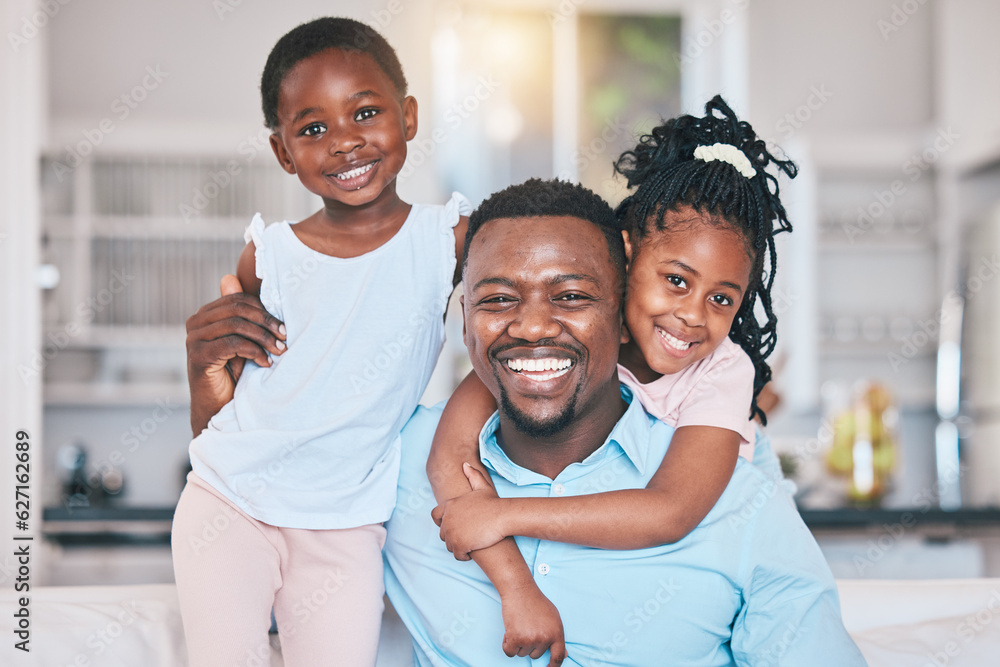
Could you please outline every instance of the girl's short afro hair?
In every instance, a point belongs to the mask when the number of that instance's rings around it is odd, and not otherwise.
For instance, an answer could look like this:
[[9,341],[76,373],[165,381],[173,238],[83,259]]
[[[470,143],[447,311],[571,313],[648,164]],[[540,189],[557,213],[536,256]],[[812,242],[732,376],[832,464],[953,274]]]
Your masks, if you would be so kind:
[[336,48],[360,52],[370,55],[392,82],[401,98],[406,96],[407,84],[401,65],[395,51],[381,35],[370,26],[352,19],[337,17],[323,17],[300,25],[281,37],[270,52],[262,74],[260,87],[265,126],[274,132],[278,126],[277,108],[280,86],[287,73],[299,62],[327,49]]

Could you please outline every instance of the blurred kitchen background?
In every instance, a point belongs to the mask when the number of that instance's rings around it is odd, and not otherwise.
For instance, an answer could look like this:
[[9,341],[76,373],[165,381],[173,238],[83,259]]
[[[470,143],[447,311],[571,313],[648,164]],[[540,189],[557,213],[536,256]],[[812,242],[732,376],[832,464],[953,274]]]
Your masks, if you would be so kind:
[[[121,0],[12,0],[4,5],[0,181],[3,381],[0,422],[9,441],[19,428],[32,434],[32,532],[46,536],[45,583],[170,580],[168,520],[183,483],[190,435],[184,342],[184,319],[218,294],[219,277],[234,270],[245,225],[256,210],[269,220],[302,218],[319,204],[276,165],[262,126],[258,87],[264,60],[275,40],[295,25],[320,15],[349,15],[379,29],[397,50],[420,109],[420,128],[399,181],[408,201],[441,202],[455,189],[477,203],[491,192],[532,176],[577,179],[614,202],[626,192],[611,170],[613,159],[662,118],[701,109],[716,92],[801,166],[800,178],[780,185],[796,231],[781,238],[775,302],[780,322],[774,389],[781,398],[767,428],[798,490],[797,499],[839,576],[1000,576],[1000,354],[994,348],[1000,332],[1000,130],[1000,5],[994,0],[553,0],[417,0],[252,2],[231,0],[138,3]],[[449,340],[424,402],[441,401],[467,369],[457,310],[451,312]],[[0,492],[12,508],[13,480],[5,473]],[[5,447],[3,470],[14,470],[13,448]]]

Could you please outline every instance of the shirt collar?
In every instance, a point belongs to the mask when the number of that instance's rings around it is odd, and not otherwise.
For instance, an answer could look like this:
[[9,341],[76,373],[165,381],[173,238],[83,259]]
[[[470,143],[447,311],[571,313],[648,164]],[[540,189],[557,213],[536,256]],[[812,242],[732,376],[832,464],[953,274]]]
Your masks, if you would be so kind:
[[[558,478],[575,477],[591,467],[599,465],[618,456],[623,453],[640,474],[644,474],[647,463],[651,433],[651,426],[656,420],[647,413],[639,400],[634,400],[632,392],[626,385],[620,384],[621,396],[629,405],[626,411],[616,424],[603,444],[582,462],[571,464],[559,474]],[[495,412],[483,427],[479,438],[481,459],[486,466],[505,479],[518,486],[540,483],[551,483],[550,478],[522,467],[512,462],[497,442],[496,434],[499,427],[499,413]]]

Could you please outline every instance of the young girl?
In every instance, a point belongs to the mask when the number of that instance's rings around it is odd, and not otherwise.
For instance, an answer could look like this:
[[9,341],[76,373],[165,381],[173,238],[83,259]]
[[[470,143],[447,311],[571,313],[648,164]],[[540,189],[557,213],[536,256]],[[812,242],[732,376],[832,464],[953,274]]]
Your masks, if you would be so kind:
[[[638,549],[681,540],[705,517],[727,486],[741,451],[749,459],[756,436],[752,418],[766,419],[756,400],[771,374],[765,359],[774,348],[776,319],[770,300],[775,268],[774,234],[792,229],[778,196],[777,178],[764,170],[771,165],[793,178],[798,172],[792,162],[774,157],[746,122],[741,122],[719,96],[707,103],[705,117],[680,116],[657,127],[614,165],[635,191],[618,206],[629,263],[625,318],[630,340],[620,348],[620,377],[651,414],[676,427],[668,453],[646,489],[561,498],[497,499],[479,462],[477,432],[496,408],[491,396],[473,375],[466,379],[446,407],[427,466],[440,506],[433,512],[449,549],[462,561],[472,554],[490,578],[505,577],[501,596],[505,626],[534,623],[537,630],[530,643],[515,646],[504,639],[507,654],[539,656],[551,645],[553,665],[565,655],[561,624],[550,605],[546,606],[526,567],[522,569],[517,586],[510,583],[510,568],[502,572],[490,563],[518,556],[510,536],[516,535],[610,549]],[[558,371],[525,367],[518,372],[541,375]],[[758,302],[763,321],[755,314]]]
[[274,152],[282,167],[323,200],[323,208],[303,221],[266,226],[258,214],[251,223],[237,271],[243,290],[255,294],[270,313],[284,322],[287,350],[264,365],[247,363],[232,397],[190,445],[192,471],[175,513],[172,542],[175,571],[191,665],[269,664],[268,630],[273,607],[286,666],[374,665],[383,606],[382,548],[385,532],[382,525],[394,508],[399,461],[398,434],[424,391],[443,343],[445,308],[456,281],[456,256],[464,239],[468,202],[458,194],[445,206],[409,205],[396,196],[396,179],[417,129],[417,103],[406,92],[406,82],[396,55],[382,37],[361,22],[326,17],[297,27],[279,40],[269,56],[260,81],[264,114]]

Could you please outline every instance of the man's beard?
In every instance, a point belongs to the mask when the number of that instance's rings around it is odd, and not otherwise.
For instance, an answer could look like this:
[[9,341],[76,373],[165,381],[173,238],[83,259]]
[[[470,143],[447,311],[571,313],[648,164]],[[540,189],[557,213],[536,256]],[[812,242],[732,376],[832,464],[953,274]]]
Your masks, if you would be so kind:
[[572,423],[576,416],[577,397],[580,387],[576,390],[560,414],[544,420],[537,419],[522,411],[513,404],[503,384],[497,378],[500,390],[500,412],[509,419],[514,427],[520,432],[530,437],[537,438],[548,438],[562,431]]

